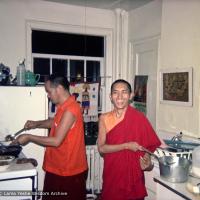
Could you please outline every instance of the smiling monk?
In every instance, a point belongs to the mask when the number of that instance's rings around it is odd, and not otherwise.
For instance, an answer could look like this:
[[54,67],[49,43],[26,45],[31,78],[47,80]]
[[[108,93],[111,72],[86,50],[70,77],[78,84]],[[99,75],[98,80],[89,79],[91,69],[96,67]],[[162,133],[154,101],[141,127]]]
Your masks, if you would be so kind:
[[111,93],[110,98],[114,108],[112,111],[101,115],[99,122],[98,148],[100,153],[104,158],[103,183],[101,198],[101,200],[143,200],[147,194],[145,186],[144,171],[151,171],[153,168],[149,154],[142,152],[142,146],[153,152],[161,143],[155,132],[146,117],[140,112],[128,105],[133,96],[130,84],[126,80],[120,79],[114,82],[111,87]]

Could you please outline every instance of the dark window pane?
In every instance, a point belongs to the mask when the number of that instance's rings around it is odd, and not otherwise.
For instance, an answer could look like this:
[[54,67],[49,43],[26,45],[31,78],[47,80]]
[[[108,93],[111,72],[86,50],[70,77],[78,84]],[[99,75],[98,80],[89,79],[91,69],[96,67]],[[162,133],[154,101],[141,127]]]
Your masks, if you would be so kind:
[[52,59],[52,71],[53,75],[55,72],[55,74],[67,76],[67,60],[57,59]]
[[33,70],[35,74],[40,74],[40,78],[39,82],[44,82],[45,80],[45,76],[46,78],[49,74],[50,76],[50,59],[46,58],[34,58],[33,61]]
[[98,61],[88,61],[85,63],[87,63],[86,71],[86,75],[87,79],[86,77],[87,82],[100,82],[100,62]]
[[79,82],[84,81],[84,61],[80,60],[70,60],[70,82]]
[[100,36],[95,36],[76,34],[63,33],[55,32],[41,31],[37,30],[33,30],[32,33],[32,52],[35,53],[51,54],[66,55],[85,56],[100,57],[104,57],[104,37]]

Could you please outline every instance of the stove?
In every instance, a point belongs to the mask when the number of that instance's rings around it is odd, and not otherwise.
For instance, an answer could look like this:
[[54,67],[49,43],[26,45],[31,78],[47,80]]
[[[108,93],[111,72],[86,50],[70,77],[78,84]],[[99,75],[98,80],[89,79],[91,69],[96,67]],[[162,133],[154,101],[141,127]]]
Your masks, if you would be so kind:
[[[0,173],[0,199],[3,200],[36,200],[37,195],[37,171],[35,167],[30,163],[16,164],[18,158],[16,158],[5,170],[1,170]],[[24,158],[24,156],[22,152],[19,156],[19,158]]]

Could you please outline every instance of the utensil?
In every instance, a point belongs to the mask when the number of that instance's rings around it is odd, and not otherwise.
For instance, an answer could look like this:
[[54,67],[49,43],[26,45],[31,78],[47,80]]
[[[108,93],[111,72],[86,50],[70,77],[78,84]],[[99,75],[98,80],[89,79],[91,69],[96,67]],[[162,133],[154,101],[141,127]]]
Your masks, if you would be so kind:
[[22,132],[26,130],[27,129],[23,128],[22,129],[11,135],[11,134],[6,136],[5,139],[5,141],[13,141],[17,135],[18,135]]
[[[147,152],[148,153],[152,156],[156,158],[158,161],[159,162],[161,157],[158,157],[158,156],[147,149],[143,147],[142,146],[143,151]],[[176,163],[172,161],[173,160],[167,159],[163,159],[163,164],[166,165],[170,165]]]
[[157,159],[159,163],[160,175],[164,180],[175,183],[179,183],[187,181],[191,165],[191,161],[187,159],[182,157],[170,156],[165,156],[159,157],[155,154],[151,152],[147,149],[143,147],[142,150],[148,153],[153,156]]
[[144,147],[142,147],[142,151],[143,151],[149,154],[154,157],[158,160],[159,160],[159,157],[155,154],[150,151]]

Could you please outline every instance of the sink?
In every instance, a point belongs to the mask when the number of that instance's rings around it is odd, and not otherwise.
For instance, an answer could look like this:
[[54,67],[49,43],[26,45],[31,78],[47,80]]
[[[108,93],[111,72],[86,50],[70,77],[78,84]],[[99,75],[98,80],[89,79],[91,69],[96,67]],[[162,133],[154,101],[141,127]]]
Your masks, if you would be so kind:
[[185,152],[186,150],[185,149],[170,147],[172,146],[167,146],[169,147],[161,147],[163,148],[159,147],[160,149],[165,151],[174,153],[181,152]]
[[179,152],[183,151],[181,152],[186,151],[190,151],[194,149],[195,147],[200,146],[200,144],[198,143],[191,142],[179,141],[175,141],[164,139],[164,142],[170,147],[166,147],[168,148],[177,149]]

